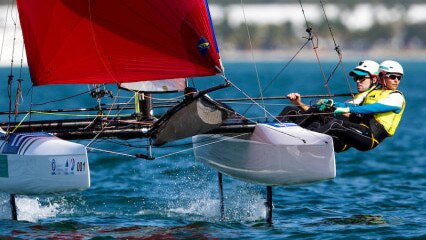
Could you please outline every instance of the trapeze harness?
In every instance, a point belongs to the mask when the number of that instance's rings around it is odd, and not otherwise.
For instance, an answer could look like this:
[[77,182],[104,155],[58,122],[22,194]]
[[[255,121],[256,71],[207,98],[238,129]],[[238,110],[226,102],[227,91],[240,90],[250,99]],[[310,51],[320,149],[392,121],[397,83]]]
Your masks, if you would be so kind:
[[[352,147],[353,147],[361,151],[367,151],[373,149],[384,139],[389,136],[393,136],[401,119],[405,106],[405,100],[401,109],[398,113],[391,111],[373,114],[352,114],[349,120],[342,117],[336,118],[321,127],[318,131],[337,137],[341,141]],[[372,104],[386,98],[391,94],[396,93],[403,95],[400,91],[394,90],[384,90],[377,89],[369,91],[361,105]]]

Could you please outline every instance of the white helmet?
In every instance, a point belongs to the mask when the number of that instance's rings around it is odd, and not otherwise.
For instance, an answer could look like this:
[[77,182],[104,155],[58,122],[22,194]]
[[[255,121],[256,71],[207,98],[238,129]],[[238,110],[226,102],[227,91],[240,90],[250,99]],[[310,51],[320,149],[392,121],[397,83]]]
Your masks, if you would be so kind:
[[359,62],[358,66],[357,66],[350,72],[350,76],[364,76],[368,74],[371,76],[377,76],[379,73],[379,65],[377,62],[370,60],[366,60]]
[[387,73],[394,73],[403,75],[403,69],[401,65],[398,62],[390,60],[383,61],[380,65],[379,69],[380,73],[386,74]]

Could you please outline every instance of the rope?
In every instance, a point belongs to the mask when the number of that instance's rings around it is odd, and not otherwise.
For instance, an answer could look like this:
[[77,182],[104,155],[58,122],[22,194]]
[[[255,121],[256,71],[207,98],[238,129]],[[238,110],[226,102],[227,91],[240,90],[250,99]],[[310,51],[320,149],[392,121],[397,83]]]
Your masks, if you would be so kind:
[[18,115],[19,109],[18,105],[19,107],[19,101],[21,94],[22,79],[19,78],[18,80],[18,84],[15,96],[15,101],[14,110],[15,122],[17,117]]
[[[13,40],[12,49],[12,54],[10,68],[10,74],[8,77],[8,92],[9,102],[9,106],[8,111],[9,109],[8,119],[8,123],[7,132],[9,131],[11,122],[12,102],[12,92],[13,76],[14,56],[16,41],[16,36],[17,28],[16,19],[13,18],[13,13],[12,15],[13,10],[13,6],[12,4],[12,9],[10,13],[11,13],[11,18],[13,22],[14,28]],[[17,17],[17,16],[18,15],[14,16]]]
[[230,137],[226,137],[223,139],[222,139],[215,141],[200,145],[200,146],[190,148],[182,150],[168,154],[163,155],[158,157],[155,158],[158,159],[159,159],[167,157],[178,154],[184,152],[192,150],[203,147],[214,144],[224,141],[236,138],[249,134],[250,133],[243,133]]
[[[236,86],[234,83],[230,82],[230,83],[233,87],[239,91],[252,101],[253,103],[261,108],[263,107],[259,104],[252,98],[246,93]],[[270,115],[274,120],[280,123],[282,122],[275,116],[265,109],[264,109],[266,113]],[[287,135],[291,137],[293,137],[299,139],[304,142],[306,141],[301,138],[297,137],[287,133],[282,133]],[[255,121],[250,118],[249,118],[242,116],[243,117],[250,120]],[[267,115],[266,118],[268,118]]]
[[[17,27],[16,19],[13,18],[12,12],[13,10],[12,8],[11,13],[11,18],[13,22],[14,28],[13,42],[12,47],[12,55],[11,64],[10,75],[13,75],[14,57],[16,41],[16,37]],[[17,17],[17,15],[16,14],[15,18]],[[17,14],[17,12],[15,13]]]
[[280,70],[272,79],[264,89],[265,92],[270,86],[281,74],[293,61],[296,57],[303,49],[309,42],[309,38],[296,52],[290,59]]
[[[306,32],[310,35],[306,38],[307,40],[298,50],[292,57],[274,77],[263,90],[264,93],[271,85],[288,66],[292,63],[295,58],[308,43],[311,42],[313,47],[314,52],[322,74],[324,81],[324,85],[328,91],[328,93],[331,97],[331,91],[329,87],[329,82],[332,76],[333,76],[339,65],[341,65],[345,73],[346,81],[348,85],[351,94],[353,97],[353,93],[350,86],[347,76],[346,71],[344,68],[343,64],[340,50],[336,42],[333,34],[327,17],[326,16],[324,7],[322,1],[321,2],[325,17],[335,45],[335,49],[339,55],[339,62],[334,68],[330,74],[328,78],[326,78],[317,50],[318,46],[318,37],[313,34],[312,29],[309,25],[306,16],[301,0],[299,1],[304,18],[307,28]],[[250,105],[243,113],[244,116],[250,109],[254,105]],[[262,95],[262,100],[264,103],[264,99]],[[315,36],[316,42],[313,41]],[[254,102],[253,98],[250,100]],[[265,104],[262,105],[266,106]],[[258,105],[260,104],[255,104]]]
[[[309,40],[311,41],[312,45],[318,64],[320,68],[321,73],[323,77],[324,83],[324,88],[325,86],[327,90],[330,95],[331,95],[331,91],[329,87],[328,83],[326,79],[325,73],[323,69],[317,49],[318,49],[318,38],[314,33],[313,35],[312,28],[309,24],[307,20],[303,6],[301,0],[299,0],[299,1],[304,18],[306,26],[306,30],[309,34]],[[314,39],[313,36],[314,36],[316,40],[316,44],[313,39]]]
[[31,103],[31,106],[38,106],[52,103],[57,102],[64,101],[81,95],[86,94],[90,92],[90,91],[91,90],[87,91],[73,95],[63,98],[58,99],[45,102],[39,103]]
[[[102,126],[102,128],[98,133],[86,146],[87,147],[88,147],[92,144],[93,144],[94,140],[95,142],[99,136],[106,128],[107,127],[109,126],[114,119],[113,117],[111,120],[106,123],[106,124]],[[124,110],[124,106],[123,108],[119,109],[117,113],[116,112],[116,116],[120,116],[118,115]],[[134,100],[134,96],[126,103],[127,104],[128,104]],[[108,117],[108,116],[109,115],[105,116]]]
[[325,10],[323,0],[320,0],[321,5],[323,12],[324,17],[326,21],[328,28],[334,44],[336,53],[337,53],[339,61],[338,62],[330,75],[328,80],[327,81],[327,85],[328,83],[334,73],[337,69],[339,65],[341,66],[344,73],[345,79],[349,90],[352,96],[352,98],[354,98],[354,94],[350,85],[350,82],[347,76],[347,72],[342,60],[343,58],[342,52],[339,45],[338,45],[336,41],[331,27]]
[[[233,87],[240,92],[247,98],[251,101],[256,105],[258,106],[266,112],[264,113],[270,114],[268,115],[273,116],[273,114],[272,114],[268,111],[267,110],[267,109],[262,106],[255,100],[251,97],[245,92],[237,86],[234,83],[230,82]],[[243,115],[248,111],[246,109],[246,111]],[[278,121],[277,118],[276,120]],[[266,115],[265,117],[267,117]]]
[[30,113],[29,111],[24,117],[19,123],[19,124],[15,126],[15,128],[10,132],[13,133],[19,128],[19,127],[22,123],[27,117]]
[[8,4],[7,6],[6,17],[3,29],[3,34],[1,46],[0,53],[0,63],[3,55],[3,53],[4,45],[6,33],[8,19],[9,9],[11,5],[11,0]]
[[124,156],[135,158],[137,158],[137,156],[129,154],[122,153],[108,150],[101,149],[97,148],[89,147],[85,146],[87,147],[85,148],[91,151],[96,151],[108,153]]
[[267,118],[267,114],[266,107],[263,97],[263,93],[260,81],[257,65],[255,61],[253,50],[252,40],[251,37],[250,32],[247,21],[244,7],[243,0],[241,0],[241,5],[243,13],[244,20],[248,37],[249,42],[252,61],[253,62],[256,75],[256,78],[259,90],[263,108],[264,110],[265,118]]
[[[296,57],[301,51],[309,42],[309,40],[307,40],[296,52],[291,58],[280,70],[267,85],[264,89],[264,93],[281,74],[293,61]],[[243,115],[247,113],[253,105],[250,105],[243,113]]]
[[[261,93],[262,98],[263,100],[263,98],[262,94],[271,86],[273,82],[275,82],[282,73],[294,60],[299,54],[306,46],[311,40],[312,39],[311,34],[306,38],[307,40],[296,52],[290,59],[280,70],[269,82],[266,86]],[[251,106],[250,106],[243,112],[243,116],[245,114],[250,110]],[[302,6],[303,15],[304,14],[304,10]],[[306,23],[307,25],[306,16],[305,18]],[[331,94],[330,91],[329,94]],[[309,33],[311,32],[307,32]]]
[[[54,113],[39,111],[31,111],[28,113],[33,113],[49,115],[64,116],[82,117],[105,117],[109,115],[91,114],[74,114],[58,113]],[[116,114],[113,116],[118,117],[131,116],[131,114],[125,114],[119,115],[121,114]]]
[[[113,144],[130,148],[140,149],[141,148],[145,148],[149,147],[149,144],[138,145],[129,143],[127,142],[122,142],[122,140],[118,141],[118,140],[111,139],[107,138],[109,139],[100,139],[99,142],[107,142]],[[140,140],[141,139],[137,139],[138,143]],[[192,144],[191,142],[190,144]]]
[[[230,137],[226,137],[222,139],[212,142],[207,143],[199,146],[185,149],[168,154],[163,155],[155,158],[155,159],[159,159],[164,158],[175,155],[185,152],[193,150],[199,148],[204,147],[209,145],[218,143],[224,141],[236,138],[249,134],[250,133],[245,133],[237,135]],[[107,150],[96,148],[86,146],[86,149],[88,149],[91,151],[98,151],[113,154],[130,157],[135,158],[140,158],[136,155],[133,155]],[[151,160],[153,159],[148,159]]]
[[115,97],[114,98],[112,103],[111,104],[109,109],[108,110],[107,116],[109,116],[111,113],[116,102],[118,98],[117,97],[119,96],[120,88],[119,88]]
[[24,49],[24,43],[22,46],[21,53],[21,57],[19,75],[17,82],[18,80],[18,86],[15,97],[15,110],[14,108],[15,122],[19,113],[19,105],[20,105],[19,101],[21,98],[23,103],[22,88],[22,84],[23,80],[22,75],[23,67]]

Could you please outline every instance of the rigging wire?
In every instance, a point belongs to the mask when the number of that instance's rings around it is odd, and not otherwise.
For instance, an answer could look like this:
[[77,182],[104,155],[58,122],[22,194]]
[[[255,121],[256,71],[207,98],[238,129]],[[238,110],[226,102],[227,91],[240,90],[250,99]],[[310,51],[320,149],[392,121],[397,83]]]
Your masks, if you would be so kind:
[[[137,149],[144,148],[150,147],[149,146],[148,144],[138,145],[127,142],[129,141],[123,142],[119,140],[111,139],[100,139],[97,143],[104,142],[117,145],[120,146]],[[140,139],[137,139],[137,140],[139,144]],[[189,145],[193,143],[189,143],[185,145]]]
[[[291,58],[280,70],[272,79],[263,90],[264,92],[271,86],[274,81],[278,79],[278,78],[287,67],[293,62],[296,57],[303,49],[309,42],[309,38],[296,52]],[[243,112],[243,116],[244,115],[250,110],[253,105],[251,105]]]
[[[334,74],[337,68],[337,66],[334,68],[330,75],[328,79],[326,77],[320,58],[318,52],[318,37],[313,33],[312,28],[308,22],[303,5],[301,0],[299,0],[300,5],[304,18],[306,26],[306,31],[309,35],[306,42],[305,43],[299,50],[296,54],[288,63],[277,75],[276,77],[278,77],[281,73],[300,51],[310,42],[312,43],[312,46],[323,78],[324,82],[324,86],[327,90],[329,95],[331,96],[331,90],[329,86],[329,81]],[[325,11],[322,0],[321,3],[326,20],[333,39],[335,45],[335,49],[339,55],[339,64],[342,63],[342,59],[340,50],[336,42],[333,34],[327,17]],[[243,113],[243,114],[247,113],[247,112],[250,108],[252,105]],[[232,85],[238,89],[238,90],[242,92],[242,91],[235,86],[235,84]],[[253,99],[251,99],[255,104],[259,106]],[[348,80],[347,79],[348,86],[349,84],[349,89],[351,90]],[[264,90],[268,87],[269,87],[272,82],[272,80],[267,87]],[[352,91],[350,95],[353,95]],[[263,95],[262,97],[262,102],[263,100]],[[264,104],[265,108],[267,107]],[[265,113],[267,112],[265,109]]]
[[[307,19],[303,5],[301,0],[299,0],[299,1],[304,18],[306,26],[306,31],[308,32],[309,36],[309,40],[311,41],[312,45],[317,61],[317,62],[319,65],[320,69],[324,82],[324,88],[325,86],[327,90],[330,95],[331,95],[331,91],[329,87],[328,83],[326,79],[325,73],[323,69],[317,49],[318,49],[318,38],[314,33],[313,35],[312,27],[310,27],[310,26]],[[314,40],[314,36],[317,41],[315,44]]]
[[8,118],[8,122],[7,133],[9,133],[11,121],[12,100],[12,87],[14,75],[13,77],[14,58],[14,55],[16,42],[16,38],[17,26],[16,19],[13,18],[13,4],[10,13],[10,15],[13,22],[14,28],[13,40],[12,49],[12,54],[10,68],[10,74],[8,77],[8,92],[9,102],[9,106],[8,110],[9,110]]
[[[189,148],[163,155],[156,157],[155,158],[155,159],[159,159],[168,157],[199,148],[207,146],[213,144],[220,143],[220,142],[236,138],[246,135],[251,134],[249,133],[243,133],[233,136],[228,136],[216,141],[206,143],[199,146]],[[98,151],[103,152],[120,155],[135,158],[139,158],[138,155],[139,154],[134,155],[130,154],[122,153],[114,151],[106,150],[97,148],[89,147],[87,144],[85,148],[91,151]],[[154,160],[152,159],[147,159],[150,160]]]
[[[273,116],[273,114],[271,114],[265,107],[261,105],[255,100],[251,97],[245,92],[235,84],[233,82],[229,81],[229,82],[231,85],[232,86],[237,90],[242,93],[245,97],[254,103],[254,105],[256,105],[265,111],[265,113],[270,114],[268,115]],[[241,116],[245,114],[245,113],[241,115]],[[248,119],[251,119],[249,118],[245,117]],[[266,118],[268,117],[266,116],[265,116]]]
[[108,113],[105,115],[109,116],[113,110],[114,107],[116,103],[120,92],[120,88],[119,87],[115,96],[114,98],[113,96],[113,102],[111,103],[109,108],[108,109]]
[[37,106],[44,105],[56,102],[64,101],[69,99],[74,98],[81,95],[89,93],[92,90],[87,90],[89,91],[86,91],[73,95],[62,98],[57,99],[45,102],[37,103],[31,103],[31,106]]
[[118,155],[129,157],[135,158],[139,158],[135,155],[134,155],[123,153],[118,152],[114,151],[107,150],[103,149],[95,148],[86,146],[86,149],[90,150],[88,152],[92,151],[96,151],[108,153]]
[[[114,98],[113,102],[108,110],[108,114],[105,115],[102,109],[101,99],[103,95],[98,95],[94,96],[93,93],[98,93],[100,86],[99,84],[95,84],[94,87],[95,90],[91,91],[91,95],[97,98],[98,106],[98,113],[96,117],[92,119],[92,121],[83,129],[87,129],[95,123],[99,118],[104,117],[106,121],[110,115],[118,98],[120,89],[119,88],[116,95]],[[105,85],[103,85],[104,87],[103,94],[107,93],[108,94],[112,94],[111,91],[107,90],[106,89]],[[118,113],[114,117],[118,117],[123,116]],[[102,126],[101,132],[103,132],[106,126]],[[120,109],[120,113],[126,107],[124,106]],[[96,139],[98,137],[100,133],[95,136]],[[134,100],[133,99],[132,97],[129,101],[130,101]],[[110,120],[110,121],[114,120],[114,118]],[[110,123],[111,122],[107,123],[110,124]]]
[[267,118],[267,114],[266,107],[263,97],[263,93],[260,81],[257,65],[254,57],[252,41],[250,32],[246,17],[245,9],[244,7],[243,0],[241,0],[241,6],[243,14],[245,24],[249,42],[250,46],[252,62],[253,62],[256,75],[257,82],[259,90],[263,108],[264,110],[264,114],[265,118]]
[[354,98],[354,94],[351,87],[350,82],[347,76],[347,72],[342,60],[343,60],[343,57],[342,52],[339,45],[337,43],[335,38],[326,13],[324,6],[324,1],[322,0],[320,0],[321,5],[323,12],[324,17],[326,21],[328,28],[334,44],[336,53],[337,53],[339,59],[338,63],[330,74],[329,78],[327,80],[327,85],[329,81],[334,74],[337,69],[339,65],[341,66],[344,74],[347,85],[352,97],[353,98]]
[[[95,137],[92,138],[90,142],[86,145],[86,149],[88,147],[95,142],[102,132],[113,122],[116,117],[120,115],[120,114],[124,109],[124,107],[120,109],[115,113],[113,118],[111,119],[106,123],[105,123]],[[125,104],[129,104],[134,101],[134,95],[133,97],[129,99],[129,101]],[[109,117],[109,115],[105,115],[104,117]]]
[[296,57],[303,49],[308,44],[310,40],[308,39],[296,52],[290,59],[280,70],[272,79],[264,89],[265,92],[271,85],[281,74],[290,64],[291,63],[293,62]]
[[[231,85],[243,94],[249,99],[256,105],[262,108],[262,106],[258,103],[246,93],[239,88],[234,83],[230,82],[229,82]],[[264,109],[266,113],[270,115],[273,119],[279,123],[281,123],[282,122],[278,119],[271,113],[265,109]],[[301,138],[288,133],[282,132],[282,133],[291,137],[293,137],[302,141],[305,142],[305,140]],[[249,119],[251,118],[246,118]]]
[[228,140],[244,136],[249,134],[251,133],[244,133],[233,136],[225,137],[222,139],[215,141],[200,145],[200,146],[193,147],[191,148],[185,149],[178,151],[163,155],[157,157],[154,159],[159,159],[171,156],[185,152],[193,150],[199,148],[214,144],[222,142]]
[[[274,77],[268,84],[267,86],[262,89],[264,93],[272,84],[290,64],[307,44],[311,41],[318,62],[320,67],[321,72],[324,80],[325,86],[328,90],[329,96],[332,96],[331,91],[329,87],[329,81],[336,71],[338,66],[341,65],[343,69],[346,80],[351,96],[354,95],[350,86],[349,81],[347,77],[346,71],[343,64],[341,50],[337,44],[326,14],[323,4],[322,0],[321,0],[321,4],[327,24],[333,40],[335,47],[335,49],[339,56],[339,63],[332,71],[327,79],[326,79],[324,71],[317,51],[318,45],[318,37],[312,32],[312,28],[309,26],[301,0],[299,1],[305,21],[307,27],[306,31],[309,35],[306,41],[298,50],[292,57]],[[245,115],[253,105],[250,105],[242,114]],[[315,36],[316,42],[313,41]]]
[[[3,52],[5,40],[7,25],[8,21],[9,11],[11,5],[11,1],[10,1],[7,6],[6,17],[4,26],[3,30],[3,34],[1,46],[0,53],[0,63],[3,55]],[[11,94],[10,85],[8,88],[8,93],[9,99],[11,102]],[[6,132],[9,132],[10,124],[10,108],[9,111],[9,122],[8,127]]]
[[19,70],[18,85],[17,90],[15,96],[15,107],[14,111],[15,121],[16,121],[19,114],[19,111],[20,99],[22,100],[21,104],[23,103],[22,88],[23,77],[22,75],[23,69],[23,65],[24,53],[25,49],[24,44],[22,44],[21,53],[20,67]]
[[[305,37],[306,39],[305,43],[302,45],[290,59],[280,70],[272,79],[263,89],[263,93],[271,86],[273,82],[275,82],[282,73],[294,60],[299,54],[306,46],[311,40],[315,50],[315,52],[317,47],[318,43],[316,45],[313,41],[312,30],[313,29],[308,26],[308,24],[304,11],[303,6],[301,5],[306,24],[308,27],[306,31],[309,35],[308,37]],[[247,113],[253,105],[250,105],[243,113],[243,115]],[[330,95],[331,95],[331,91],[328,87],[328,81],[324,81],[326,82],[325,86],[327,87],[329,94]],[[320,65],[321,71],[323,75],[324,80],[325,78],[324,72],[322,69],[321,63]],[[318,63],[319,61],[319,56],[317,55]],[[318,37],[317,40],[318,42]]]
[[[263,108],[261,105],[260,107],[264,110],[265,114],[265,117],[267,117],[267,113],[269,113],[269,114],[271,113],[267,112],[266,106],[264,102],[263,93],[266,89],[262,91],[262,89],[260,85],[260,82],[257,67],[255,62],[255,67],[257,78],[258,83],[261,97],[263,104]],[[249,37],[250,45],[253,51],[252,43],[251,42],[250,33],[247,25],[246,24]],[[294,58],[297,54],[296,54],[284,68],[278,73],[276,77],[283,71]],[[299,53],[301,49],[305,46],[306,46],[309,41],[309,39],[304,45],[297,53]],[[108,116],[110,115],[111,109],[110,110],[107,115]],[[253,62],[254,62],[254,58],[253,53],[252,51]],[[254,101],[256,105],[260,105],[258,104],[253,100],[253,103]],[[86,146],[89,148],[90,143]],[[13,59],[12,61],[12,68],[13,66]],[[115,104],[116,99],[115,97],[114,102]],[[55,101],[50,101],[47,103],[53,102]],[[97,136],[93,139],[94,140],[95,140]],[[245,17],[245,12],[244,14],[244,19]],[[236,87],[234,84],[232,85],[235,87]],[[130,99],[133,100],[134,97]],[[21,61],[21,65],[22,67],[22,63]],[[241,0],[241,4],[242,2],[242,0]],[[276,78],[272,79],[275,80],[275,79]],[[270,85],[271,84],[267,85],[270,86]],[[90,0],[89,3],[90,5]],[[15,27],[16,29],[16,24]],[[60,100],[55,100],[58,101]]]
[[8,3],[6,13],[6,17],[3,29],[3,34],[1,46],[0,53],[0,63],[3,55],[3,52],[5,40],[6,32],[8,20],[8,19],[7,15],[8,16],[10,5],[11,7],[11,2],[12,0]]

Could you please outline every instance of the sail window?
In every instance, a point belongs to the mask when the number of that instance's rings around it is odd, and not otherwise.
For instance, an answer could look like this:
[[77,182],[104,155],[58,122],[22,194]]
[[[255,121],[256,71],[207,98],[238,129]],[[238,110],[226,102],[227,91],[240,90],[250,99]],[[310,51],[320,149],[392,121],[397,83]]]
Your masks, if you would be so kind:
[[201,55],[205,56],[207,54],[209,47],[210,49],[210,44],[207,40],[207,39],[202,36],[201,36],[198,42],[198,47],[197,45],[198,51],[199,51]]

